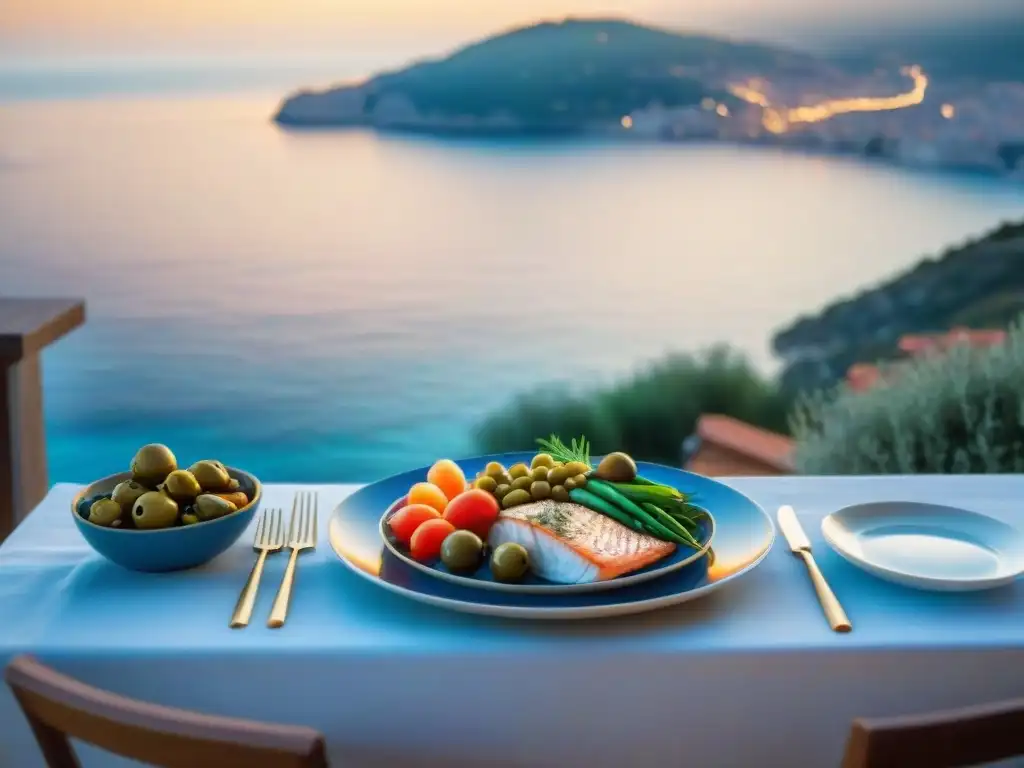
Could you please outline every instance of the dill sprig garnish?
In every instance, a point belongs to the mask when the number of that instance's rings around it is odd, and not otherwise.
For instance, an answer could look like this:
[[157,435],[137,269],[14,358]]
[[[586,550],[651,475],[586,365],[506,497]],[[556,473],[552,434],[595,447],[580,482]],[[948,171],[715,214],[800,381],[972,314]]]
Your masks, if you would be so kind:
[[539,446],[556,460],[565,463],[580,462],[591,468],[590,457],[590,446],[584,435],[578,439],[572,438],[570,446],[566,446],[557,435],[553,434],[547,439],[541,438],[537,440]]

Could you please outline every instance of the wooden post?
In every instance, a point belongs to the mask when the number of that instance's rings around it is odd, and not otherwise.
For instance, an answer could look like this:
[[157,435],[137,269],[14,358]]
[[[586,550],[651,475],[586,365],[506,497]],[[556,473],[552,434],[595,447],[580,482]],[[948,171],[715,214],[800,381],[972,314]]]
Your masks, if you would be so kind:
[[39,354],[44,348],[83,323],[85,318],[84,302],[68,299],[17,299],[0,297],[0,543],[22,519],[43,499],[49,488],[47,468],[43,405],[42,379]]

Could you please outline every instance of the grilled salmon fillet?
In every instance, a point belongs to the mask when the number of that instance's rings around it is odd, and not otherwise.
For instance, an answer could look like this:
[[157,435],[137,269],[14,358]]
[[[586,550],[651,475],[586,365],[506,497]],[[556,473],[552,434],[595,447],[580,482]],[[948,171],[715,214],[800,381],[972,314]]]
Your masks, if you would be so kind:
[[673,552],[677,545],[633,530],[615,520],[574,503],[545,500],[503,510],[489,532],[488,540],[492,548],[506,542],[514,542],[523,546],[530,555],[531,568],[538,576],[552,582],[566,584],[582,584],[611,579],[638,570],[659,560]]

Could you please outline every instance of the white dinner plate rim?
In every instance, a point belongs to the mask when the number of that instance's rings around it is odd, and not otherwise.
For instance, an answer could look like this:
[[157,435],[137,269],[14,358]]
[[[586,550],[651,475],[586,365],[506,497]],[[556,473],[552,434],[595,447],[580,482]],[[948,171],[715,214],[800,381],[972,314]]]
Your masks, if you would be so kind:
[[825,516],[820,524],[823,537],[833,550],[846,561],[863,570],[891,582],[920,589],[936,591],[980,591],[1008,585],[1024,575],[1024,558],[1020,559],[1015,569],[997,576],[956,578],[920,575],[893,568],[859,556],[846,547],[835,533],[844,528],[840,521],[844,516],[866,511],[872,508],[897,505],[904,507],[914,507],[934,509],[975,518],[983,518],[986,522],[1000,525],[1015,533],[1019,537],[1024,538],[1024,533],[995,517],[970,509],[935,503],[903,500],[865,502],[848,505]]

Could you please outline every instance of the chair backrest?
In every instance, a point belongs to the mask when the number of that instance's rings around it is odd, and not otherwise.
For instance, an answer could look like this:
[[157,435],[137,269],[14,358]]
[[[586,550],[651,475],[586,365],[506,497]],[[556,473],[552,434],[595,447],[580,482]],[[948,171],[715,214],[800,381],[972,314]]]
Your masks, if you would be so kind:
[[30,656],[23,656],[14,659],[6,668],[5,677],[22,709],[50,768],[81,768],[69,741],[70,736],[115,754],[163,768],[213,768],[223,766],[246,766],[250,768],[328,768],[323,735],[306,727],[277,725],[208,715],[141,702],[92,687],[45,666]]
[[884,719],[859,719],[854,722],[846,747],[842,768],[956,768],[964,766],[977,766],[1024,755],[1024,698],[991,704],[919,715]]

